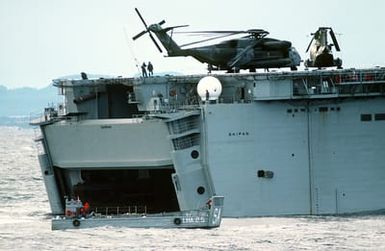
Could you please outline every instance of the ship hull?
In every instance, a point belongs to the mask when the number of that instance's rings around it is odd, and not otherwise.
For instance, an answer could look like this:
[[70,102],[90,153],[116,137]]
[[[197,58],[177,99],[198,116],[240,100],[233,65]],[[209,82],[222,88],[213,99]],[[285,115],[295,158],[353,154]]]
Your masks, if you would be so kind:
[[[224,216],[241,217],[276,215],[319,214],[339,214],[384,209],[385,202],[379,198],[385,197],[385,164],[381,157],[385,146],[384,121],[361,121],[361,114],[380,114],[385,104],[385,98],[360,98],[360,99],[312,101],[247,103],[243,104],[221,104],[205,105],[203,123],[206,141],[206,156],[215,192],[225,196]],[[54,166],[67,172],[78,170],[90,172],[100,170],[112,172],[121,169],[130,170],[152,170],[157,169],[166,171],[172,169],[172,151],[167,139],[169,135],[165,125],[157,121],[135,124],[122,120],[91,122],[53,124],[45,128],[47,143],[55,147],[50,147]],[[272,172],[273,177],[266,177],[259,172]],[[68,149],[69,142],[75,143]],[[139,137],[142,142],[138,148]]]
[[203,76],[164,77],[145,79],[111,79],[71,81],[58,80],[55,84],[65,95],[65,109],[62,114],[54,109],[47,109],[41,120],[33,123],[40,126],[42,134],[38,139],[44,151],[39,155],[43,176],[53,215],[63,215],[66,210],[65,201],[69,198],[77,198],[90,204],[93,211],[111,212],[112,207],[117,212],[126,207],[144,209],[140,213],[160,214],[166,212],[182,212],[207,208],[213,196],[224,196],[223,217],[249,217],[258,216],[347,214],[385,209],[385,165],[382,157],[385,147],[385,69],[350,70],[303,72],[290,73],[240,74],[217,76],[221,86],[221,93],[210,96],[208,89],[203,96],[197,96],[197,83]]

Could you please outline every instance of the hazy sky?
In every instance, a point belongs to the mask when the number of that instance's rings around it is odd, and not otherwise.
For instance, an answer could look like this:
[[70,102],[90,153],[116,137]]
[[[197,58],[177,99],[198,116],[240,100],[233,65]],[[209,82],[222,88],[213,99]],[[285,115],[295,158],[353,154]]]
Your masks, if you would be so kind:
[[[310,38],[309,33],[314,31],[320,26],[332,26],[335,32],[340,34],[338,38],[342,51],[338,56],[342,58],[344,67],[370,67],[378,65],[385,66],[385,51],[384,47],[385,35],[385,20],[384,16],[385,0],[326,0],[322,1],[306,0],[271,0],[267,1],[247,0],[229,1],[217,0],[213,1],[201,0],[178,1],[172,0],[152,1],[137,0],[0,0],[0,84],[12,88],[23,86],[42,87],[46,86],[55,78],[66,75],[77,74],[83,71],[96,74],[131,76],[137,73],[135,62],[152,61],[156,71],[174,71],[186,73],[206,73],[206,66],[191,58],[165,58],[157,50],[147,35],[134,42],[131,38],[144,29],[133,8],[138,7],[148,24],[166,20],[166,26],[186,24],[191,25],[185,30],[224,30],[261,28],[270,31],[270,37],[292,41],[303,59],[307,58],[305,51]],[[186,37],[187,41],[194,37]]]

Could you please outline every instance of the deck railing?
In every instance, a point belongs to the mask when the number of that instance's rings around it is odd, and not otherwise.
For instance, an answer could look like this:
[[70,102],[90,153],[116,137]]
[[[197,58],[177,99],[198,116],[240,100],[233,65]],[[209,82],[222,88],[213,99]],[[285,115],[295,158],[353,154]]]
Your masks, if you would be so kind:
[[354,70],[322,72],[320,74],[300,75],[293,77],[293,95],[313,95],[336,94],[348,94],[352,95],[356,94],[385,93],[385,70],[372,70]]

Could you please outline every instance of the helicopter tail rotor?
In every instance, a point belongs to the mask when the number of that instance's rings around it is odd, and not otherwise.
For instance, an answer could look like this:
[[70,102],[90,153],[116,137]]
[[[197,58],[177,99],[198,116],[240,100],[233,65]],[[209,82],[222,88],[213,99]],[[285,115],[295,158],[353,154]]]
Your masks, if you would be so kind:
[[[147,33],[148,33],[151,39],[161,53],[162,53],[162,50],[159,45],[156,41],[154,37],[151,33],[151,31],[147,25],[145,21],[137,8],[135,8],[135,10],[145,27],[145,30],[141,32],[133,37],[133,40],[135,40]],[[163,20],[157,24],[161,25],[165,23],[165,20]]]
[[146,31],[143,31],[133,37],[133,40],[135,40],[142,36],[143,35],[149,31],[144,30]]

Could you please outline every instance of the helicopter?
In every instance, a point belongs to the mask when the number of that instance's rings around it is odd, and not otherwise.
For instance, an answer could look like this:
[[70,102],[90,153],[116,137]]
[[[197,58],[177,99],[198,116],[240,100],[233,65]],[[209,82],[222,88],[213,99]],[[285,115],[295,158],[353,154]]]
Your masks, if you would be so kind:
[[[135,10],[144,25],[145,29],[132,38],[135,40],[147,33],[158,49],[162,54],[162,50],[152,34],[155,34],[167,52],[169,57],[190,56],[201,62],[208,64],[208,70],[226,70],[229,72],[239,72],[240,69],[247,69],[251,72],[255,72],[257,68],[261,68],[265,69],[274,68],[289,67],[293,70],[297,70],[297,66],[300,66],[301,59],[299,54],[289,41],[275,39],[265,37],[270,33],[262,29],[253,29],[242,31],[196,31],[187,33],[204,34],[217,34],[213,37],[179,46],[167,32],[169,31],[173,32],[174,29],[189,26],[187,25],[182,25],[163,28],[164,20],[158,23],[152,24],[148,26],[137,8]],[[224,38],[240,34],[247,34],[239,38],[226,40],[216,44],[190,48],[183,48],[201,43],[220,38]]]
[[[337,66],[338,69],[342,69],[342,60],[339,58],[334,59],[332,52],[332,47],[335,47],[336,51],[340,51],[340,47],[338,43],[334,32],[331,27],[319,27],[316,32],[310,34],[313,36],[307,48],[306,52],[310,51],[310,59],[305,60],[305,67],[316,67],[320,68],[325,67],[332,67]],[[333,44],[328,44],[328,33],[332,39]]]

